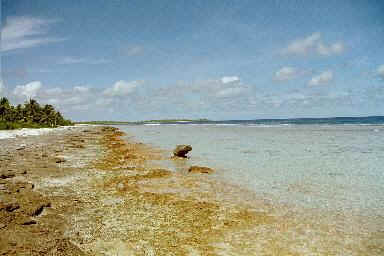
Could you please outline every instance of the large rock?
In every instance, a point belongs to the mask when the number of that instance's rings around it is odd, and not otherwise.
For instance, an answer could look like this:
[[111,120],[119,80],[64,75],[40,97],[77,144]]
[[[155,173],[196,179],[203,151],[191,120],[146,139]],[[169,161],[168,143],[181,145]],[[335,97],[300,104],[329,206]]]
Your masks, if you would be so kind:
[[184,157],[185,158],[187,153],[192,150],[192,147],[189,145],[177,145],[173,152],[174,156],[180,157]]
[[189,173],[199,173],[210,174],[214,172],[214,170],[208,167],[195,166],[191,166],[188,170]]

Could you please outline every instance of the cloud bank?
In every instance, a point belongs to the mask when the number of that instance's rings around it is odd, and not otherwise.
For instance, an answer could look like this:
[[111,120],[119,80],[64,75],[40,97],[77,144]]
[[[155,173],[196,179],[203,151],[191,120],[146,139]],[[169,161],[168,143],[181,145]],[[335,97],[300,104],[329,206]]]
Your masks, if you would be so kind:
[[[322,86],[330,83],[333,79],[333,71],[327,70],[313,76],[308,82],[308,86],[298,89],[283,88],[277,91],[273,92],[257,85],[241,83],[239,77],[228,79],[219,78],[215,79],[173,83],[161,86],[143,81],[133,81],[119,80],[103,88],[84,85],[79,85],[71,87],[50,87],[39,81],[35,81],[16,86],[11,92],[10,98],[13,103],[20,103],[31,97],[35,98],[42,104],[52,104],[69,117],[75,120],[135,120],[177,118],[199,118],[222,119],[235,118],[290,117],[294,112],[296,116],[326,116],[328,112],[323,111],[333,106],[349,110],[356,106],[361,106],[362,102],[366,104],[382,104],[384,97],[384,89],[379,86],[365,90],[358,89],[346,90]],[[293,74],[297,73],[297,69],[288,69],[283,67],[279,70],[281,79],[291,78]]]
[[231,83],[240,81],[239,77],[235,76],[226,76],[221,78],[222,83],[227,84],[227,83]]

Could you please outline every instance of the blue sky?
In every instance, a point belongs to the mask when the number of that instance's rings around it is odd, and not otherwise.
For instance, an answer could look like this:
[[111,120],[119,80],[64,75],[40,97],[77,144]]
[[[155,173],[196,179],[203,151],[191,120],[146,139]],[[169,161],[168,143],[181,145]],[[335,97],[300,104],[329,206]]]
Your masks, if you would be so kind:
[[2,79],[0,93],[10,98],[12,102],[18,103],[32,97],[43,103],[53,104],[69,117],[78,120],[134,120],[172,118],[245,119],[266,118],[384,115],[384,1],[339,0],[335,1],[196,1],[133,1],[79,0],[75,1],[47,0],[2,0]]

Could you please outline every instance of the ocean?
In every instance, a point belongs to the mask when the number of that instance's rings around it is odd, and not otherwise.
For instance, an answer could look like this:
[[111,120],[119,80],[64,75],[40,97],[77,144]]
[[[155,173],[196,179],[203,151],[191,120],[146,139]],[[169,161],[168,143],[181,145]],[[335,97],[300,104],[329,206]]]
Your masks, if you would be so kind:
[[193,148],[186,166],[176,166],[172,160],[164,161],[160,164],[176,171],[184,171],[191,165],[209,166],[215,169],[217,178],[242,186],[268,199],[298,207],[322,209],[371,216],[380,216],[384,211],[384,116],[364,118],[299,119],[203,122],[191,122],[163,124],[131,125],[118,126],[132,139],[163,149],[172,151],[177,144],[190,144]]

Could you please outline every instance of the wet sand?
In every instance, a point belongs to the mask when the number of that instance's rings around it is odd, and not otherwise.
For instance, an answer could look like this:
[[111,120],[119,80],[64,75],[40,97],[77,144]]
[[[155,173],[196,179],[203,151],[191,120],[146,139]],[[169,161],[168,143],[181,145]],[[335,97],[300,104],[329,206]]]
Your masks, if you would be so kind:
[[178,173],[154,165],[151,160],[170,159],[170,152],[122,139],[123,133],[114,128],[92,127],[79,127],[55,133],[11,139],[0,140],[0,255],[384,255],[384,218],[371,219],[338,213],[296,208],[264,200],[262,195],[256,195],[240,187],[217,180],[208,174],[190,173],[183,169],[186,159],[173,160],[180,166]]

